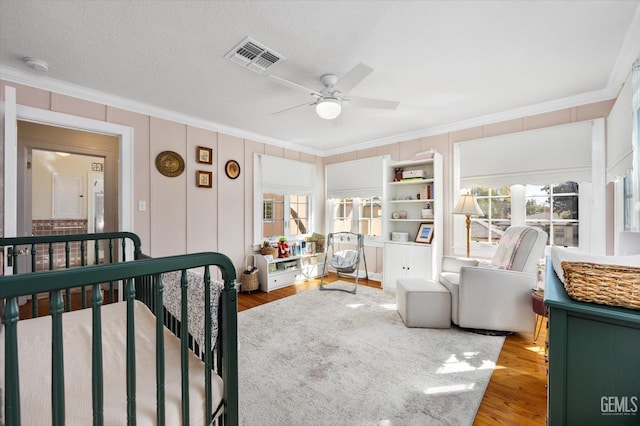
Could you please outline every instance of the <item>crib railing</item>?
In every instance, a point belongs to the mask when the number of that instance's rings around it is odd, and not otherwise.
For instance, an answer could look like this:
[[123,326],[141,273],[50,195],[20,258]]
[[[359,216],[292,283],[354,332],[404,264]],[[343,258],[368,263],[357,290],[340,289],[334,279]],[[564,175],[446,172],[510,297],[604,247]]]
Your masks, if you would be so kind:
[[[128,232],[113,232],[111,233],[98,233],[48,236],[32,236],[8,238],[3,238],[0,248],[7,247],[7,261],[14,274],[34,272],[43,270],[66,269],[93,264],[115,263],[142,258],[141,245],[141,240],[136,234]],[[113,302],[115,297],[116,282],[104,282],[108,289],[109,302]],[[68,312],[71,308],[71,288],[67,288],[64,295],[64,310]],[[32,317],[38,317],[38,294],[31,294],[32,304]],[[81,309],[87,308],[87,286],[82,286],[80,290],[81,294]]]
[[[204,268],[205,299],[209,297],[211,280],[210,266],[219,267],[224,283],[224,288],[220,299],[219,332],[216,348],[218,373],[224,381],[222,417],[218,419],[221,425],[238,425],[237,308],[237,294],[235,286],[235,269],[229,258],[219,253],[201,253],[189,255],[184,255],[59,270],[37,272],[0,277],[0,300],[6,300],[3,321],[5,329],[5,418],[7,426],[20,425],[19,357],[17,341],[18,297],[39,292],[49,292],[52,323],[52,417],[54,425],[65,425],[64,360],[62,340],[62,321],[63,311],[62,292],[69,288],[88,285],[92,287],[91,301],[93,342],[92,359],[92,398],[94,425],[103,425],[103,380],[101,325],[102,294],[99,288],[99,283],[123,281],[124,285],[124,298],[127,304],[126,372],[128,425],[136,425],[135,326],[133,308],[137,288],[152,282],[154,304],[151,309],[156,314],[157,425],[165,425],[164,374],[165,367],[164,352],[163,322],[163,292],[162,273],[181,270],[182,300],[181,334],[182,424],[189,425],[188,347],[187,286],[186,269]],[[211,420],[220,408],[212,407],[211,382],[210,372],[213,367],[211,339],[204,339],[205,378],[206,418]],[[209,300],[205,300],[205,335],[209,336],[211,332],[211,313]]]

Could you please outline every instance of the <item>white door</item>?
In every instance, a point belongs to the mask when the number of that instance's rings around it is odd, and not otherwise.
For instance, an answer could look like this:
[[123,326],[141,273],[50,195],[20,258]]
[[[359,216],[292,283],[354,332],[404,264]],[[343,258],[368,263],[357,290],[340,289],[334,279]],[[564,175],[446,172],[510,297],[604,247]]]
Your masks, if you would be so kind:
[[[5,86],[5,100],[2,112],[4,123],[4,210],[3,237],[15,237],[17,225],[17,130],[16,103],[16,92],[15,88],[9,86]],[[3,256],[4,274],[8,275],[12,274],[12,269],[9,265],[7,254],[9,249],[5,246]]]

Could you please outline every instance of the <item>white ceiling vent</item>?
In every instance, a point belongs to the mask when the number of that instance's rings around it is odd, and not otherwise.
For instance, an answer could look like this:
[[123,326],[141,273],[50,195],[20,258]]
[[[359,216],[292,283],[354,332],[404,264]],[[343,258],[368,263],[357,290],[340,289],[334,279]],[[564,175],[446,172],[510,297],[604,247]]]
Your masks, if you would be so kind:
[[255,72],[261,73],[281,62],[286,58],[249,37],[247,37],[229,52],[224,57]]

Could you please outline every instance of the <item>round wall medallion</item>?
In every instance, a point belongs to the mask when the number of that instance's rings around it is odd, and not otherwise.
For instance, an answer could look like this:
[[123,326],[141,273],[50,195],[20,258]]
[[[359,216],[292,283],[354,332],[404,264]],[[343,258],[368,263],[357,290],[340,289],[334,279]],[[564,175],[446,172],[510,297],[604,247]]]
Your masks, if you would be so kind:
[[227,176],[231,179],[236,179],[240,174],[240,167],[237,161],[233,160],[230,160],[226,162],[225,167],[225,171]]
[[184,171],[185,165],[183,158],[177,153],[172,151],[164,151],[157,155],[155,163],[157,168],[159,172],[165,176],[170,177],[176,177],[180,175]]

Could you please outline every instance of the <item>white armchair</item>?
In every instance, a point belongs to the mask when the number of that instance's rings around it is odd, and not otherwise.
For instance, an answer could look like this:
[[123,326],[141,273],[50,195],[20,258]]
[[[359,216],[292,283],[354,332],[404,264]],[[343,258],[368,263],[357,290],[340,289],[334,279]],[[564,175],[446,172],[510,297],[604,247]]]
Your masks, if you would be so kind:
[[489,262],[483,262],[473,259],[444,256],[439,280],[451,293],[453,323],[464,328],[516,332],[533,332],[535,317],[532,307],[531,292],[536,286],[537,278],[537,263],[543,256],[548,234],[538,228],[526,226],[512,226],[506,230],[499,243],[494,258]]

